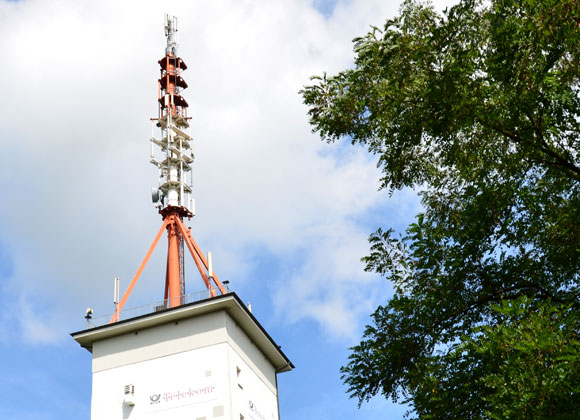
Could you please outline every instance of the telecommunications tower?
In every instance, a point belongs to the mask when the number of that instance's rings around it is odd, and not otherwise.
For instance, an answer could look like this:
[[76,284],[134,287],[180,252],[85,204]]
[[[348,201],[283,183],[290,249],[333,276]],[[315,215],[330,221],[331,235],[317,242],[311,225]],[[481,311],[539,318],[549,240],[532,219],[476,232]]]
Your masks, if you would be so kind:
[[186,245],[202,278],[210,297],[227,293],[225,288],[213,271],[210,253],[207,259],[193,238],[189,229],[184,226],[183,218],[189,219],[194,216],[194,209],[192,193],[192,165],[194,161],[193,140],[190,133],[190,118],[187,114],[188,104],[180,93],[189,86],[181,75],[187,68],[186,63],[177,54],[177,18],[165,15],[165,33],[167,40],[164,57],[158,61],[160,68],[160,77],[158,81],[158,118],[152,118],[151,161],[159,170],[159,185],[152,189],[152,199],[162,218],[163,223],[154,241],[120,302],[115,301],[116,309],[110,321],[117,322],[125,303],[162,234],[163,230],[167,230],[168,246],[164,298],[165,306],[172,308],[185,304],[184,244]]
[[[152,118],[151,161],[159,170],[159,185],[152,190],[152,198],[163,220],[161,227],[125,293],[119,302],[119,279],[115,279],[115,313],[95,319],[90,308],[86,312],[87,329],[70,334],[74,339],[92,354],[92,381],[91,420],[191,420],[279,420],[277,375],[295,367],[253,315],[250,306],[243,303],[236,293],[226,290],[213,271],[210,253],[206,259],[183,221],[194,216],[192,193],[191,166],[194,160],[193,142],[189,129],[188,104],[180,94],[188,87],[181,74],[188,67],[177,54],[177,19],[165,16],[166,51],[164,57],[159,61],[160,75],[158,82],[158,117]],[[168,248],[163,302],[123,311],[123,307],[164,231],[168,232]],[[185,246],[189,251],[205,284],[205,290],[186,295],[183,268]]]

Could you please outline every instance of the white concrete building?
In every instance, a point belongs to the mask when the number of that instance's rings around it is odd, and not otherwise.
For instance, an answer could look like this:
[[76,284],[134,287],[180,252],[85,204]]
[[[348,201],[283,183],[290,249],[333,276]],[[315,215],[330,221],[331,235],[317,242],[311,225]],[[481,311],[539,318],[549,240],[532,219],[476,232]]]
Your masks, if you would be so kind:
[[70,334],[78,343],[92,353],[92,391],[91,420],[212,420],[279,420],[277,378],[278,373],[291,370],[294,366],[234,292],[224,295]]

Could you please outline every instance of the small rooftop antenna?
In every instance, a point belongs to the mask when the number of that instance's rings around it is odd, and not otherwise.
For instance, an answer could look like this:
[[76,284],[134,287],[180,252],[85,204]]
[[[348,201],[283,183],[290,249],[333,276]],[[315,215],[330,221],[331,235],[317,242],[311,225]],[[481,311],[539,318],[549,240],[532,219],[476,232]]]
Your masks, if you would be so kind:
[[114,297],[113,301],[115,308],[115,315],[118,320],[119,318],[119,309],[120,289],[120,278],[115,276],[114,281]]

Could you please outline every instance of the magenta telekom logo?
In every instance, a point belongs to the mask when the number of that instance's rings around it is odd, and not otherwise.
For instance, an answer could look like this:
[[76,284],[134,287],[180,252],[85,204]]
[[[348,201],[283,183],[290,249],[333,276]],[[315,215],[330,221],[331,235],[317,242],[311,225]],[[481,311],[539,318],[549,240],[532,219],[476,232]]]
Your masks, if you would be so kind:
[[216,387],[212,386],[206,386],[198,388],[190,387],[184,390],[179,390],[171,392],[166,392],[155,394],[150,395],[150,405],[157,404],[163,402],[182,401],[184,400],[193,399],[197,397],[210,395],[214,393]]

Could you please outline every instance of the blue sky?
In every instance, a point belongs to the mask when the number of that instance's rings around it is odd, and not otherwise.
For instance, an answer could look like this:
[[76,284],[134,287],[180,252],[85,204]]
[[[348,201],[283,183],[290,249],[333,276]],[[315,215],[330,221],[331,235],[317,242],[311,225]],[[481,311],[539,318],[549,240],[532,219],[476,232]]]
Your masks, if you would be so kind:
[[[298,91],[314,74],[332,73],[352,65],[352,39],[397,13],[398,4],[375,0],[330,1],[226,0],[213,2],[151,1],[0,0],[0,84],[2,121],[0,171],[0,417],[30,420],[90,418],[90,354],[78,346],[67,334],[84,328],[84,308],[93,306],[96,316],[112,312],[112,278],[119,276],[125,289],[162,222],[150,202],[150,188],[156,185],[156,170],[149,162],[150,117],[156,116],[157,60],[164,55],[163,12],[179,16],[179,52],[190,68],[183,74],[190,87],[183,93],[190,105],[197,157],[194,172],[197,215],[189,224],[202,250],[213,252],[215,272],[245,301],[252,302],[253,312],[297,367],[279,376],[281,419],[401,419],[405,409],[378,398],[358,409],[355,401],[348,399],[338,371],[348,356],[348,347],[357,343],[370,313],[390,296],[390,285],[377,276],[364,272],[360,258],[368,253],[367,236],[380,226],[403,229],[420,209],[416,196],[407,190],[390,197],[378,188],[379,173],[373,157],[346,142],[327,146],[312,132]],[[150,261],[126,307],[132,307],[160,300],[163,292],[165,247],[161,245]],[[186,276],[188,293],[203,289],[203,284],[189,262]]]

